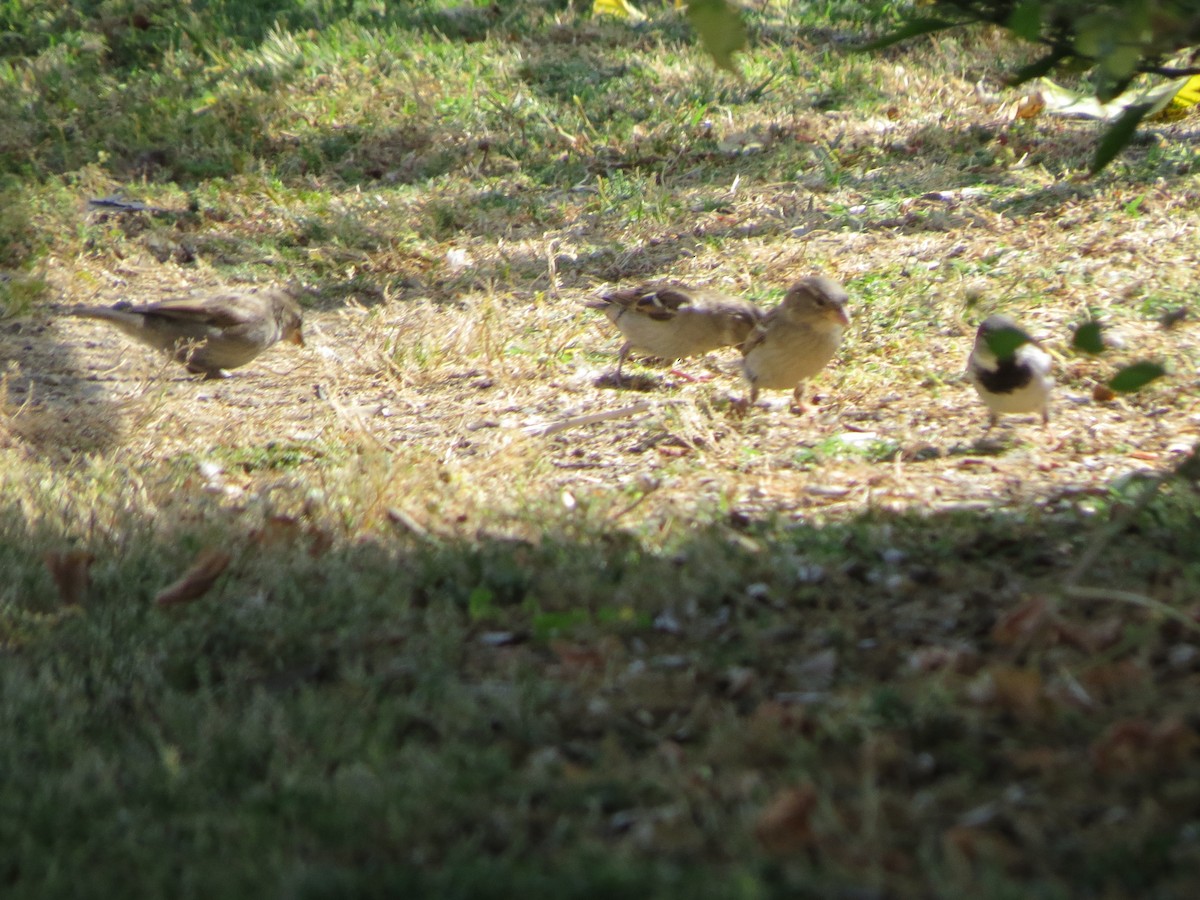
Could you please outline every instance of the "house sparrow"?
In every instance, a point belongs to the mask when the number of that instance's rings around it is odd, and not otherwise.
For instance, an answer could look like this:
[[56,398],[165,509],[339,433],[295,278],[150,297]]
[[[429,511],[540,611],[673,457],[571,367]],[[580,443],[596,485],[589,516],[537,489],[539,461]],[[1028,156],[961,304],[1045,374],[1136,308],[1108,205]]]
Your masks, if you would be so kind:
[[111,323],[128,335],[154,348],[168,352],[193,373],[202,373],[209,378],[224,377],[223,371],[244,365],[281,339],[303,346],[301,311],[291,291],[280,288],[253,289],[237,291],[231,290],[140,305],[122,301],[111,307],[76,306],[65,311],[70,315],[98,319]]
[[632,349],[648,355],[672,360],[706,353],[724,346],[737,345],[744,341],[763,315],[754,304],[708,288],[693,288],[677,283],[649,283],[636,288],[616,291],[586,304],[589,308],[601,310],[619,328],[626,340],[619,353],[616,377],[619,382],[623,363]]
[[[967,376],[989,411],[989,428],[995,425],[1001,414],[1040,413],[1045,426],[1049,421],[1048,402],[1054,382],[1051,376],[1052,358],[1008,316],[992,315],[979,326],[966,371]],[[998,343],[1016,346],[1001,356],[997,355]]]
[[744,375],[750,386],[749,405],[755,404],[761,389],[793,389],[794,409],[802,409],[803,383],[818,373],[832,358],[841,344],[844,330],[851,322],[846,307],[848,296],[842,285],[826,277],[815,276],[803,279],[791,287],[780,304],[768,313],[742,346]]

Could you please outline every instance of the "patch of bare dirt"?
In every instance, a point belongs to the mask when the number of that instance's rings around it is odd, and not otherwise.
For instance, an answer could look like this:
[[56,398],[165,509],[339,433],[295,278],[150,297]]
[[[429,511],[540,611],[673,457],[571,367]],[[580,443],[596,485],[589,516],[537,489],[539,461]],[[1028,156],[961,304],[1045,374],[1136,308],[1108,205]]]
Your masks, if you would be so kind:
[[[1095,404],[1091,385],[1108,371],[1108,362],[1059,357],[1059,386],[1049,432],[1031,418],[1011,418],[985,435],[986,416],[960,373],[973,334],[957,323],[921,339],[892,374],[865,381],[852,368],[870,360],[870,320],[848,337],[845,355],[813,384],[818,407],[806,417],[788,411],[782,394],[739,419],[727,401],[742,394],[734,351],[680,365],[707,380],[688,381],[663,369],[644,369],[647,390],[616,390],[604,380],[608,367],[573,358],[531,360],[482,351],[470,302],[460,309],[396,302],[378,308],[309,312],[307,349],[279,346],[224,381],[202,381],[98,323],[64,318],[7,323],[0,335],[0,356],[9,361],[5,385],[7,442],[39,454],[126,451],[148,459],[281,444],[368,445],[453,469],[460,480],[532,477],[548,490],[604,491],[643,479],[659,486],[657,503],[682,514],[697,499],[725,498],[744,513],[779,511],[801,516],[872,508],[934,508],[1024,501],[1103,491],[1125,474],[1168,467],[1200,438],[1200,409],[1178,380],[1134,397]],[[512,299],[493,307],[522,346],[535,343],[548,311]],[[579,325],[565,339],[598,352],[619,345],[604,321],[574,306],[580,296],[561,299]],[[416,341],[456,340],[467,342],[427,368],[399,366],[386,350]],[[1140,349],[1169,355],[1171,342],[1192,340],[1189,330],[1158,332],[1150,325],[1129,337]],[[1062,311],[1046,306],[1026,318],[1033,332],[1062,334]]]

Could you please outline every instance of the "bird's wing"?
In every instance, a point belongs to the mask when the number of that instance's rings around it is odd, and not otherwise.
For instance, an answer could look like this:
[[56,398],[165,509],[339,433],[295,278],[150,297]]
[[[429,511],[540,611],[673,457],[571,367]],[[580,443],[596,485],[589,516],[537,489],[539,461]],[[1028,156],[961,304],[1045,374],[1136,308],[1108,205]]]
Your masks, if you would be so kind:
[[638,303],[638,308],[651,316],[666,318],[673,315],[682,309],[697,305],[696,298],[692,292],[682,286],[676,285],[665,285],[644,293]]
[[185,321],[206,324],[221,328],[228,328],[257,321],[267,314],[263,301],[256,295],[225,294],[197,297],[184,297],[128,308],[133,312],[160,316],[178,321]]
[[649,283],[630,289],[617,290],[602,297],[601,301],[587,304],[593,308],[604,308],[615,305],[659,321],[665,321],[674,317],[680,310],[695,305],[695,300],[691,291],[683,285],[664,283]]
[[1040,345],[1032,341],[1021,346],[1016,352],[1017,359],[1032,368],[1037,374],[1045,376],[1049,374],[1052,368],[1052,358]]
[[767,340],[773,323],[780,317],[779,312],[780,307],[775,307],[765,313],[760,313],[754,329],[742,344],[740,349],[743,355],[748,355],[752,350],[761,345]]
[[763,320],[765,315],[759,307],[747,301],[731,301],[719,304],[717,308],[723,315],[752,327],[759,325]]

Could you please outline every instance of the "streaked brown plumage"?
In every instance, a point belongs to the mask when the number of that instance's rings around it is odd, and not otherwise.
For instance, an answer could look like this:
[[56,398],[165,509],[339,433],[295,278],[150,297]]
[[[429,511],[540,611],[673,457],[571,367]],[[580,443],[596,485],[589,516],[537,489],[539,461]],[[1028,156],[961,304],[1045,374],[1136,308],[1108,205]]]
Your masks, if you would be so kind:
[[703,354],[727,346],[737,345],[746,339],[762,316],[761,310],[752,303],[710,288],[696,288],[677,283],[660,282],[644,284],[635,288],[615,291],[587,304],[589,308],[601,310],[618,328],[627,340],[620,350],[616,375],[619,381],[625,358],[631,350],[671,360]]
[[225,370],[243,366],[280,340],[303,345],[302,314],[292,291],[282,288],[251,288],[196,295],[146,304],[133,304],[123,300],[111,307],[76,306],[66,311],[70,315],[101,320],[110,323],[131,337],[156,349],[169,353],[191,371],[211,378],[223,376]]
[[762,389],[792,389],[795,404],[800,407],[804,382],[817,374],[832,358],[841,344],[843,333],[850,320],[846,307],[848,295],[842,286],[829,278],[814,276],[799,281],[790,288],[781,303],[769,312],[742,346],[744,375],[750,386],[749,403],[753,405]]

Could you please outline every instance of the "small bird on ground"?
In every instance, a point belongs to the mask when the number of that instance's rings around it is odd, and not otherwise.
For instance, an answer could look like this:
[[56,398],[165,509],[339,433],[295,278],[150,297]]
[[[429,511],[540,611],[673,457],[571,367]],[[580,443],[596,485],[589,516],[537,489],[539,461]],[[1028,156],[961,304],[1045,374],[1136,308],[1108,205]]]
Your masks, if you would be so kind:
[[1049,399],[1054,382],[1051,376],[1052,358],[1010,318],[1002,315],[992,315],[979,326],[966,370],[967,376],[989,411],[989,429],[996,424],[1000,415],[1039,413],[1045,427],[1049,421]]
[[760,389],[793,389],[794,410],[802,411],[803,383],[817,374],[832,358],[838,349],[850,320],[847,308],[848,294],[840,284],[826,277],[814,276],[799,280],[790,288],[781,303],[768,313],[742,346],[744,375],[750,386],[749,406],[756,403]]
[[283,288],[252,288],[245,290],[228,290],[140,305],[122,301],[111,307],[76,306],[65,311],[70,315],[97,319],[113,324],[126,334],[147,345],[169,353],[192,372],[211,378],[224,377],[227,370],[243,366],[280,340],[303,345],[302,314],[293,292]]
[[742,344],[762,317],[762,311],[752,303],[709,288],[693,288],[679,283],[647,283],[632,289],[619,290],[587,303],[588,308],[601,310],[619,328],[626,340],[619,353],[616,378],[619,383],[624,360],[631,350],[670,360],[699,355],[724,347]]

